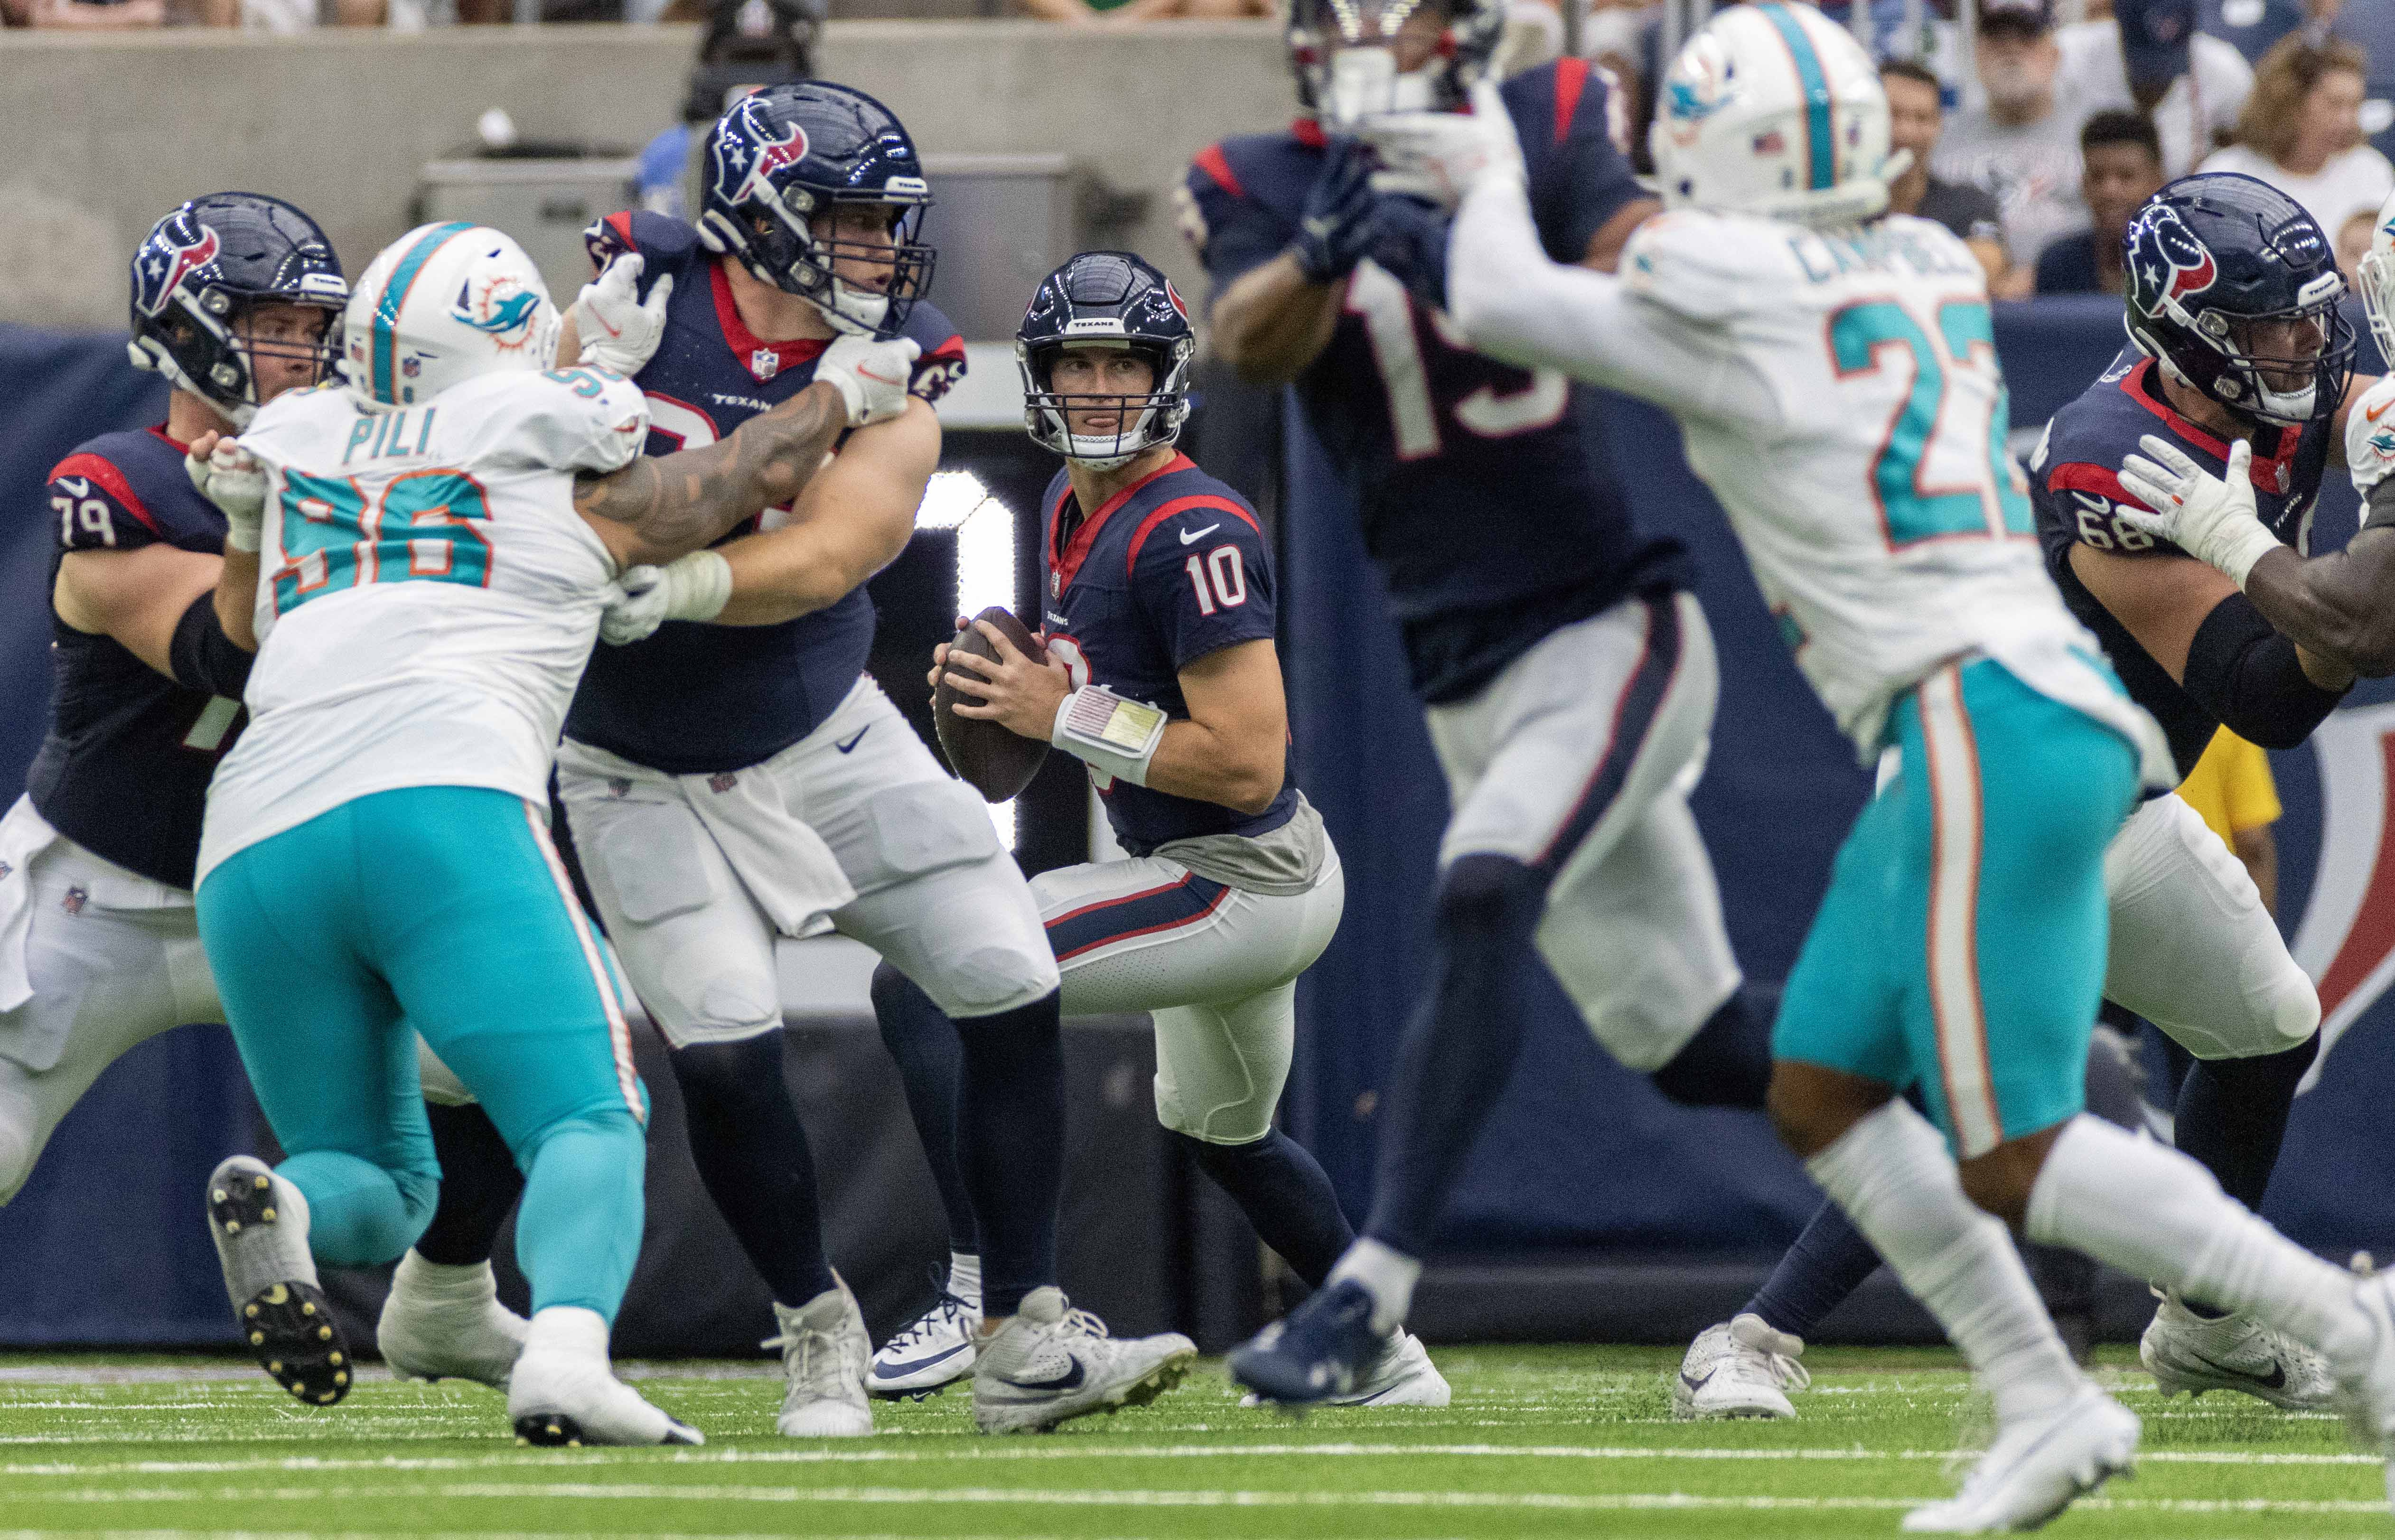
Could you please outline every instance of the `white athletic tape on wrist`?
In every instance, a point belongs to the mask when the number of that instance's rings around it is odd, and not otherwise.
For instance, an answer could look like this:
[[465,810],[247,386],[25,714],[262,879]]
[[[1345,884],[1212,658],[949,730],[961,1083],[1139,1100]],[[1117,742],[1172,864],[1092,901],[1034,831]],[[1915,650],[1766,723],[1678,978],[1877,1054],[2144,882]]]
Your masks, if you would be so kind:
[[688,553],[666,568],[666,580],[670,584],[666,619],[707,623],[721,614],[733,592],[734,579],[727,559],[712,549]]
[[1125,698],[1102,686],[1085,686],[1068,693],[1058,708],[1051,738],[1052,746],[1079,757],[1118,780],[1145,786],[1150,764],[1162,738],[1168,718],[1163,709]]

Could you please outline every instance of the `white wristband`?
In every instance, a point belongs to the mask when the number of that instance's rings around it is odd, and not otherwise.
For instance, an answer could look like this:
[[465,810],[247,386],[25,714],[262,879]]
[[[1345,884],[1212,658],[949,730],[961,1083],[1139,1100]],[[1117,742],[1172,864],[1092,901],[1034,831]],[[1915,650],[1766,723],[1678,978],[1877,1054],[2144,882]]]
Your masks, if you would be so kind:
[[2252,520],[2240,520],[2220,534],[2216,543],[2217,548],[2203,553],[2205,559],[2243,588],[2252,569],[2266,553],[2281,547],[2283,543],[2264,526]]
[[1102,686],[1092,685],[1070,691],[1059,705],[1052,732],[1052,746],[1075,756],[1118,780],[1145,786],[1150,764],[1161,742],[1168,717],[1162,709],[1123,697]]
[[668,590],[664,619],[697,622],[711,621],[721,612],[731,596],[734,580],[726,559],[710,548],[685,554],[662,569],[661,581]]

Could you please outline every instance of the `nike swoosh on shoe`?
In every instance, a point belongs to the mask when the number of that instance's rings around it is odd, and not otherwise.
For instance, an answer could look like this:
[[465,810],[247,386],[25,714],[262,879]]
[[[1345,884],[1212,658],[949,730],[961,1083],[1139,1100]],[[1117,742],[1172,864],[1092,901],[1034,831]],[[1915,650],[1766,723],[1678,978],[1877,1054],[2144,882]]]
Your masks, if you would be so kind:
[[968,1345],[960,1343],[950,1348],[920,1359],[887,1363],[875,1372],[887,1376],[894,1376],[912,1373],[937,1365],[966,1350]]
[[1037,1381],[1023,1380],[1001,1375],[995,1375],[1001,1383],[1017,1389],[1037,1392],[1052,1392],[1068,1390],[1079,1388],[1087,1377],[1085,1368],[1079,1361],[1075,1360],[1066,1373],[1052,1379]]
[[2267,1377],[2220,1363],[2189,1348],[2189,1355],[2200,1362],[2224,1375],[2252,1381],[2267,1389],[2284,1389],[2287,1377],[2283,1364],[2274,1359],[2271,1362],[2271,1374]]
[[1693,1379],[1683,1372],[1679,1375],[1682,1384],[1692,1392],[1701,1389],[1719,1371],[1710,1369],[1705,1375]]

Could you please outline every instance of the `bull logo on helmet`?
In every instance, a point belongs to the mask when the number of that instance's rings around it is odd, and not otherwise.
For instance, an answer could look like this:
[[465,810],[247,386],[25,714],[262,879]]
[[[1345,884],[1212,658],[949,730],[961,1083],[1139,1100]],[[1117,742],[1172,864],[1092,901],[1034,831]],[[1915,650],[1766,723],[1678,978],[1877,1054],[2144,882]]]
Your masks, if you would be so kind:
[[145,282],[141,308],[146,314],[156,315],[161,313],[186,276],[217,259],[221,244],[214,229],[203,224],[197,226],[198,237],[189,244],[178,244],[168,235],[163,249],[152,251],[142,262]]
[[[774,173],[798,165],[810,153],[810,141],[803,127],[792,123],[779,138],[768,139],[760,135],[753,145],[753,158],[729,201],[737,205],[755,196],[771,200],[776,196],[772,178]],[[730,153],[735,166],[742,151],[735,145]]]
[[2138,224],[2137,258],[2145,286],[2156,293],[2158,305],[2174,305],[2208,290],[2218,278],[2218,267],[2210,250],[2190,230],[2173,208],[2165,205],[2151,209]]

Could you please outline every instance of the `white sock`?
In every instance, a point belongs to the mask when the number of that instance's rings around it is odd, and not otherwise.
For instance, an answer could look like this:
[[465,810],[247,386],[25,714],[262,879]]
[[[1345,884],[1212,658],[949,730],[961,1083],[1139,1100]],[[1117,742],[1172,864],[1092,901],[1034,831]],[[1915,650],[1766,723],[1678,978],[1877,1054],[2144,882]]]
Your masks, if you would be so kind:
[[2052,1411],[2075,1397],[2084,1381],[2051,1323],[2004,1225],[1968,1202],[1942,1137],[1908,1105],[1898,1099],[1866,1117],[1806,1164],[1809,1173],[1872,1244],[1910,1293],[1927,1309],[1992,1395],[2000,1423],[2008,1424]]
[[976,1253],[952,1251],[946,1292],[962,1300],[978,1315],[981,1309],[981,1260]]
[[1401,1327],[1409,1311],[1411,1295],[1422,1272],[1422,1262],[1373,1239],[1358,1238],[1334,1266],[1326,1282],[1326,1286],[1352,1278],[1363,1285],[1374,1302],[1372,1323],[1374,1331],[1384,1337]]
[[528,1357],[544,1352],[596,1360],[602,1364],[608,1362],[609,1323],[595,1311],[583,1307],[553,1306],[539,1310],[531,1318],[523,1353]]
[[394,1289],[420,1298],[445,1303],[480,1298],[496,1298],[496,1280],[490,1262],[457,1265],[431,1263],[412,1247],[403,1257],[394,1273]]
[[2372,1350],[2373,1331],[2354,1299],[2353,1277],[2283,1238],[2265,1221],[2226,1195],[2209,1171],[2187,1155],[2083,1113],[2056,1140],[2031,1191],[2025,1231],[2031,1241],[2074,1248],[2137,1277],[2150,1278],[2221,1309],[2248,1312],[2320,1350],[2343,1378],[2358,1371]]

